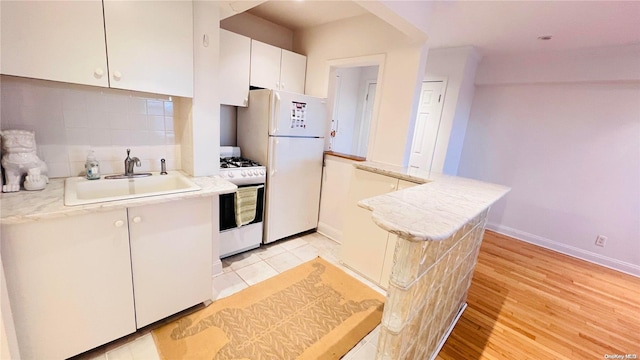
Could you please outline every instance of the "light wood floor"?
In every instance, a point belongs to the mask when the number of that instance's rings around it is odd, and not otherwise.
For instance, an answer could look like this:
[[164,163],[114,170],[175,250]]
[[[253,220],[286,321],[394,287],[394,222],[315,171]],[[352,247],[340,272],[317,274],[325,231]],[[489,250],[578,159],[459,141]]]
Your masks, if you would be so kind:
[[468,306],[437,358],[441,360],[504,359],[604,359],[606,354],[636,354],[640,360],[640,279],[523,242],[492,232],[486,231],[467,301]]

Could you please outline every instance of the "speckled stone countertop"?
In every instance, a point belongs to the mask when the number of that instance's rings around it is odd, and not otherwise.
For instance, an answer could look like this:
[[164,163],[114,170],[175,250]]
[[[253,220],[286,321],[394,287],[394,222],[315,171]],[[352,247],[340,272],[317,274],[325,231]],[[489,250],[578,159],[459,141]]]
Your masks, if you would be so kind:
[[183,173],[190,180],[202,188],[201,190],[163,195],[145,197],[75,206],[64,206],[64,178],[52,179],[42,191],[22,191],[11,193],[0,193],[0,225],[15,224],[54,218],[77,215],[95,212],[112,210],[122,208],[160,203],[190,198],[202,197],[235,192],[238,187],[218,176],[200,177],[191,177]]
[[408,239],[438,241],[446,239],[452,235],[465,224],[476,217],[511,190],[508,187],[471,179],[427,172],[409,168],[405,168],[371,162],[354,163],[356,168],[408,181],[423,184],[414,187],[378,196],[360,201],[357,205],[372,211],[373,221],[382,228],[392,233]]

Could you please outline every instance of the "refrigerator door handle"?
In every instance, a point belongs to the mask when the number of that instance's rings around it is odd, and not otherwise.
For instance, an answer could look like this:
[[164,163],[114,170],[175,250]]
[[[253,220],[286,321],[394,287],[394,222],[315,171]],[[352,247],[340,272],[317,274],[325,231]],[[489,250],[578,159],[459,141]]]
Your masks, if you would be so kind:
[[278,131],[278,117],[280,112],[280,108],[281,98],[279,93],[274,91],[275,98],[274,111],[274,112],[272,116],[272,135],[276,135]]
[[[279,143],[279,139],[275,139],[275,146],[272,147],[271,156],[269,163],[271,164],[275,164],[276,160],[276,152],[277,146]],[[275,165],[273,165],[271,169],[270,176],[274,178],[277,173],[277,169],[275,167]]]

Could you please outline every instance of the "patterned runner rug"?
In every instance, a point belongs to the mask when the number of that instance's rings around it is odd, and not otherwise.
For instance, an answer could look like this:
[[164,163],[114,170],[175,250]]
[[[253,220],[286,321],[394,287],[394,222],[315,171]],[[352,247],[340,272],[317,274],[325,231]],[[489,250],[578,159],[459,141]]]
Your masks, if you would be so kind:
[[153,331],[153,336],[162,359],[168,360],[181,359],[240,359],[263,360],[312,359],[339,359],[380,323],[384,300],[383,296],[322,259],[318,258],[215,302],[205,308]]

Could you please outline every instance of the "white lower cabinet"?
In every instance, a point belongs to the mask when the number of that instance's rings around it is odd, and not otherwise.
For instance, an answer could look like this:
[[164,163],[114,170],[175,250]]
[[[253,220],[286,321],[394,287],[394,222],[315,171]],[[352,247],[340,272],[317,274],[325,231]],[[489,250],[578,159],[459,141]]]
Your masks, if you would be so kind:
[[346,265],[381,286],[387,288],[393,262],[393,254],[395,250],[396,236],[389,233],[375,224],[372,219],[370,211],[358,206],[357,202],[366,198],[373,197],[412,186],[416,186],[417,184],[378,174],[358,169],[354,169],[350,184],[345,217],[344,233],[340,250],[340,260]]
[[212,258],[212,202],[210,197],[131,208],[128,209],[131,247],[131,261],[135,299],[136,318],[137,328],[142,327],[211,298],[212,292],[211,274]]
[[136,331],[126,208],[112,211],[22,224],[2,226],[2,242],[1,253],[19,348],[22,359],[60,359],[72,356]]
[[2,226],[1,252],[10,304],[14,321],[21,359],[61,359],[76,355],[134,332],[142,327],[211,298],[212,230],[212,201],[210,196],[90,214]]

